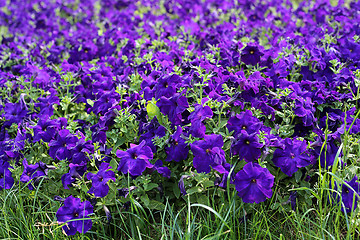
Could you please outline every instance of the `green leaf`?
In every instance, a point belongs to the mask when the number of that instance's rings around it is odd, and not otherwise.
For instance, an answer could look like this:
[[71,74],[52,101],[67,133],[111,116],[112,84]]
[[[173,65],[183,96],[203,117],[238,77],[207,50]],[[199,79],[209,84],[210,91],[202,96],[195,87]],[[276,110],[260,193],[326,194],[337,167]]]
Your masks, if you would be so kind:
[[197,196],[197,203],[206,205],[209,204],[209,197],[204,195],[205,194],[196,194],[200,196]]
[[140,198],[142,202],[143,202],[146,207],[148,207],[150,203],[150,199],[149,199],[148,195],[144,194],[146,195],[142,195]]
[[111,169],[116,170],[118,165],[118,162],[113,158],[110,162],[109,165],[113,168]]
[[150,184],[145,184],[144,186],[144,190],[147,191],[149,191],[153,189],[158,187],[158,184],[154,183],[148,183]]
[[302,176],[302,172],[301,171],[297,171],[296,173],[295,171],[295,179],[297,183],[299,182]]
[[148,101],[147,107],[146,108],[148,115],[151,120],[156,116],[158,121],[161,125],[163,124],[162,117],[160,111],[160,110],[153,101]]
[[86,185],[82,184],[80,184],[81,190],[86,193],[89,189],[88,189]]
[[180,187],[174,186],[173,188],[173,192],[176,198],[179,198],[181,193],[180,189],[178,188]]
[[156,104],[150,101],[149,101],[146,108],[148,115],[151,118],[149,119],[153,119],[153,117],[158,116],[160,114],[160,110],[159,109],[156,105]]
[[279,208],[280,207],[280,203],[276,203],[278,202],[271,204],[270,208],[273,210],[275,210]]
[[150,200],[150,204],[149,202],[148,207],[150,209],[160,210],[161,211],[165,210],[165,205],[162,203],[158,201],[154,200]]
[[110,181],[108,183],[110,191],[108,193],[105,198],[106,205],[110,205],[114,203],[113,199],[115,199],[118,192],[118,191],[114,182]]
[[210,180],[206,180],[202,182],[202,183],[205,189],[206,188],[213,187],[214,186],[214,182]]
[[116,142],[115,146],[113,148],[112,152],[116,153],[116,152],[121,145],[125,143],[125,138],[124,137],[120,137]]
[[87,102],[92,108],[94,104],[94,101],[90,99],[86,99]]
[[188,190],[187,189],[187,194],[199,193],[202,192],[202,188],[200,186],[196,186],[194,187],[193,187]]

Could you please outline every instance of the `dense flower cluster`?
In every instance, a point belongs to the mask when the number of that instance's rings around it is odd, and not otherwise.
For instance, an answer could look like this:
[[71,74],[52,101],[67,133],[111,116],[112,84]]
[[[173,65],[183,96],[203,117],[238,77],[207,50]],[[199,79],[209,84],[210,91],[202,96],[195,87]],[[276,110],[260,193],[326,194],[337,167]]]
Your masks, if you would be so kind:
[[[343,170],[351,161],[352,154],[343,154],[342,149],[347,145],[346,153],[352,153],[360,131],[360,121],[358,117],[360,66],[360,3],[340,1],[336,7],[327,0],[294,2],[278,0],[253,1],[181,0],[162,1],[154,0],[129,1],[125,0],[78,1],[32,0],[0,1],[0,135],[0,190],[9,189],[18,184],[26,184],[30,191],[39,187],[49,195],[61,195],[66,199],[56,215],[66,234],[86,233],[92,226],[91,215],[103,213],[93,208],[97,203],[110,205],[117,200],[127,203],[129,195],[136,195],[147,208],[158,208],[167,197],[180,201],[181,194],[200,194],[209,190],[235,190],[244,203],[260,203],[273,196],[273,186],[279,183],[279,194],[290,198],[293,210],[305,192],[288,193],[289,187],[317,186],[317,169],[329,172],[334,164],[339,176],[349,177]],[[337,198],[344,212],[355,208],[359,199],[359,184],[356,176],[351,176],[352,180],[342,185],[341,198]]]

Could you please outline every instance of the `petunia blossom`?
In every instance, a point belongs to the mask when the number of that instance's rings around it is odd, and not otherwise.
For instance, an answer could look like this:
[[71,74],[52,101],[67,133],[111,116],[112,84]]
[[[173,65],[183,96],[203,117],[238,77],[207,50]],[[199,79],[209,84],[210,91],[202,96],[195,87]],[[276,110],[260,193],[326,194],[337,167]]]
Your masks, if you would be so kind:
[[261,149],[264,145],[259,142],[259,139],[256,134],[257,133],[248,134],[246,131],[242,130],[240,134],[237,137],[231,147],[231,152],[236,155],[239,155],[240,160],[244,159],[247,162],[255,161],[259,159],[261,155],[262,151]]
[[188,102],[186,97],[178,93],[173,96],[169,98],[162,96],[158,102],[157,105],[162,113],[168,116],[170,121],[175,125],[183,123],[182,122],[182,113],[189,107]]
[[126,150],[128,151],[117,150],[116,155],[120,158],[120,162],[118,166],[118,171],[120,171],[124,174],[128,173],[132,176],[137,176],[141,175],[146,168],[152,168],[153,165],[148,161],[153,158],[153,153],[150,147],[149,146],[145,146],[146,142],[143,140],[139,145],[131,144],[130,145],[130,149]]
[[99,171],[95,174],[90,172],[86,175],[87,179],[91,180],[92,182],[92,186],[88,192],[88,193],[92,193],[97,197],[104,197],[108,194],[109,190],[109,186],[108,186],[107,182],[111,180],[114,181],[116,180],[114,172],[110,170],[111,168],[108,163],[103,162],[99,167]]
[[165,149],[167,156],[166,161],[173,161],[178,162],[187,158],[189,152],[189,148],[187,143],[185,143],[185,140],[180,136],[183,132],[182,127],[178,126],[175,133],[171,136],[170,142],[170,146]]
[[78,140],[78,139],[75,135],[71,134],[69,130],[67,129],[63,129],[59,131],[56,139],[50,141],[49,146],[50,146],[49,153],[50,156],[55,159],[56,158],[60,160],[69,159],[70,159],[72,155],[71,152],[71,148],[75,145]]
[[194,156],[193,163],[195,169],[199,172],[209,173],[212,168],[221,173],[227,173],[226,166],[225,152],[222,148],[223,144],[223,139],[221,135],[211,134],[213,135],[206,135],[203,140],[195,141],[191,146],[191,150]]
[[93,207],[89,201],[81,202],[81,198],[77,198],[70,196],[65,199],[63,206],[59,208],[56,214],[57,220],[60,223],[66,223],[62,228],[67,235],[75,235],[76,232],[85,233],[91,229],[92,225],[92,219],[83,219],[85,218],[89,218],[89,215],[93,213]]
[[227,127],[230,132],[234,130],[234,136],[236,136],[241,133],[242,129],[243,130],[250,134],[254,133],[258,133],[262,125],[260,121],[255,117],[253,115],[251,111],[249,110],[245,110],[247,111],[242,112],[239,114],[237,114],[229,119],[227,123]]
[[350,187],[344,184],[342,186],[342,191],[341,193],[342,201],[345,207],[345,210],[342,205],[342,210],[344,211],[350,212],[356,209],[357,207],[357,203],[359,200],[360,188],[360,184],[357,180],[357,176],[354,176],[352,180],[350,181],[345,181]]
[[195,111],[190,114],[188,118],[191,122],[190,132],[194,137],[198,137],[201,138],[205,136],[206,127],[203,122],[205,120],[208,118],[211,118],[213,115],[213,113],[210,107],[208,106],[204,106],[198,105],[195,107]]
[[9,168],[11,168],[9,162],[2,160],[0,160],[0,190],[5,189],[11,189],[14,184],[14,180],[12,176],[12,173]]
[[246,65],[255,65],[260,62],[261,56],[262,56],[265,54],[261,51],[260,51],[259,47],[255,44],[250,43],[242,50],[241,59]]
[[243,202],[248,203],[252,203],[256,202],[257,203],[264,202],[267,198],[271,198],[272,194],[272,187],[274,183],[274,176],[270,173],[268,169],[262,168],[259,164],[250,162],[246,164],[235,176],[235,182],[234,180],[235,187],[238,192],[238,195],[242,198]]
[[[26,183],[27,183],[32,180],[36,181],[38,179],[42,177],[47,175],[48,169],[47,165],[40,161],[30,166],[25,158],[23,161],[24,170],[21,176],[20,177],[20,181]],[[28,186],[29,189],[32,190],[35,188],[31,182]]]
[[299,168],[307,166],[311,164],[311,160],[307,150],[307,145],[306,141],[294,140],[288,138],[284,140],[285,145],[285,149],[276,149],[273,156],[273,161],[276,167],[280,167],[281,171],[287,175],[291,177]]

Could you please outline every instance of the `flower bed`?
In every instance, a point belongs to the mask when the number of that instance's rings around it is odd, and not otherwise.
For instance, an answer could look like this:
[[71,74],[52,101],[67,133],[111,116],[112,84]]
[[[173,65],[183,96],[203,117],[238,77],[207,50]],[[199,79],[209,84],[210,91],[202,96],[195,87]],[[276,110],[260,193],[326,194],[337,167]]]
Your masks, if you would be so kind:
[[[1,12],[0,105],[0,160],[1,172],[0,187],[3,191],[26,186],[30,192],[36,191],[60,202],[55,218],[67,235],[87,232],[93,227],[104,223],[100,219],[120,214],[118,206],[126,209],[136,201],[150,211],[164,211],[166,201],[179,210],[189,202],[223,204],[223,196],[235,192],[237,202],[256,204],[264,202],[273,210],[282,208],[287,212],[310,208],[324,202],[340,209],[346,214],[357,214],[360,186],[357,180],[360,124],[358,117],[360,46],[360,4],[355,2],[332,5],[327,1],[297,3],[289,1],[214,1],[182,0],[160,1],[151,0],[131,1],[124,0],[82,1],[0,1]],[[328,192],[320,197],[315,191],[325,185]],[[249,213],[255,210],[246,203],[243,208]]]

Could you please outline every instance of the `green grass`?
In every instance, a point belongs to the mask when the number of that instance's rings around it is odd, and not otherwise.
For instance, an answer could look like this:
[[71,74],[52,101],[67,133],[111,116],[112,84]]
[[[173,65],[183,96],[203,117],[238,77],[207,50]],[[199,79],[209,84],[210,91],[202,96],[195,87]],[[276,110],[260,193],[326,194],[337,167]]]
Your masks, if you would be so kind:
[[[359,239],[359,228],[356,220],[358,216],[354,213],[348,215],[343,213],[339,204],[330,203],[328,199],[330,192],[328,183],[334,174],[323,174],[317,189],[313,190],[303,189],[297,191],[313,191],[315,207],[308,209],[301,209],[301,203],[296,211],[289,210],[275,195],[264,203],[247,205],[251,210],[251,214],[245,211],[245,204],[240,201],[235,192],[229,193],[230,199],[225,193],[220,205],[214,205],[215,201],[209,196],[209,205],[192,202],[188,196],[186,206],[180,209],[175,209],[174,205],[166,202],[164,211],[151,211],[143,207],[132,197],[129,209],[125,210],[120,202],[116,202],[117,212],[112,212],[113,219],[108,223],[103,219],[93,217],[94,227],[86,234],[77,234],[68,239],[161,239],[165,240],[180,239],[192,240],[203,239],[310,239]],[[40,201],[39,195],[45,196],[39,191],[35,190],[31,192],[24,187],[7,190],[3,190],[0,199],[1,208],[0,213],[0,239],[64,239],[68,238],[62,233],[61,225],[57,224],[55,215],[60,203],[49,198],[47,202]],[[273,204],[280,204],[280,208],[273,210],[269,207]]]

